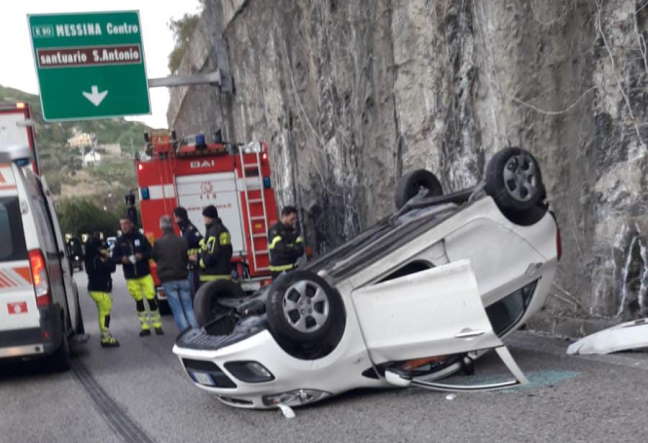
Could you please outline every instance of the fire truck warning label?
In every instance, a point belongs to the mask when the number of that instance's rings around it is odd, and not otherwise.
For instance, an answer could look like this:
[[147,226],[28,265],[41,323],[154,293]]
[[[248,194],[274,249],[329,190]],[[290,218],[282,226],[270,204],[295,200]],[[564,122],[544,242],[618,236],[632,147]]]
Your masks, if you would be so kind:
[[126,46],[110,46],[78,48],[42,49],[37,49],[37,59],[39,67],[44,68],[68,66],[100,65],[109,64],[142,63],[141,55],[142,51],[139,45],[128,45]]

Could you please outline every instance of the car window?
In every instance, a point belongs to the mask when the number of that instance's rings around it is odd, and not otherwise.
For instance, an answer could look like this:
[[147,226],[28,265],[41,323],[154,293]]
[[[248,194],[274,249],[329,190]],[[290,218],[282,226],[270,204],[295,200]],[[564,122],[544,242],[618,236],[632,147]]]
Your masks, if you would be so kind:
[[27,259],[27,253],[22,222],[21,213],[19,207],[19,202],[17,197],[2,197],[0,200],[0,261],[10,261]]

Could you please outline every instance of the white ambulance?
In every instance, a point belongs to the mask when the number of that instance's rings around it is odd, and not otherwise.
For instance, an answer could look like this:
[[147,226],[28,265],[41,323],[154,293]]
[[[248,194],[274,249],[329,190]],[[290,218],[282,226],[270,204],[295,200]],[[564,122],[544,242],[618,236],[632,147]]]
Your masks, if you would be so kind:
[[[66,370],[69,366],[69,342],[73,336],[84,332],[78,296],[78,290],[73,280],[71,266],[65,252],[65,246],[49,192],[45,183],[35,172],[33,138],[27,137],[29,124],[6,108],[0,108],[0,360],[16,358],[44,358],[44,364],[53,370]],[[21,131],[13,127],[17,124]]]

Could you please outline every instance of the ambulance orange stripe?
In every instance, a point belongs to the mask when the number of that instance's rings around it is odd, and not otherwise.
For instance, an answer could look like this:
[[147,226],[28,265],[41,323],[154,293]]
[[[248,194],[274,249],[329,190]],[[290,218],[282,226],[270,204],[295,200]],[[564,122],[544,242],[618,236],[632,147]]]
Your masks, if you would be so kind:
[[31,272],[29,267],[16,267],[18,268],[13,268],[14,271],[30,284],[32,283],[32,277]]
[[2,275],[3,278],[8,281],[10,285],[14,286],[18,286],[18,282],[14,280],[11,275],[5,272],[3,272]]
[[8,279],[6,277],[1,271],[0,273],[0,287],[5,287],[3,288],[10,287],[14,287],[15,285]]

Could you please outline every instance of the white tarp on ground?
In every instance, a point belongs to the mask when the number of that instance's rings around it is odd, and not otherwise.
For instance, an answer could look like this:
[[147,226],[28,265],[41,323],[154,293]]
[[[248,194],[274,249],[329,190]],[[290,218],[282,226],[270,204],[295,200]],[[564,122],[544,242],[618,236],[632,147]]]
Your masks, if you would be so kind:
[[615,352],[648,347],[648,318],[623,323],[590,335],[583,338],[570,345],[567,350],[567,354],[606,354]]

